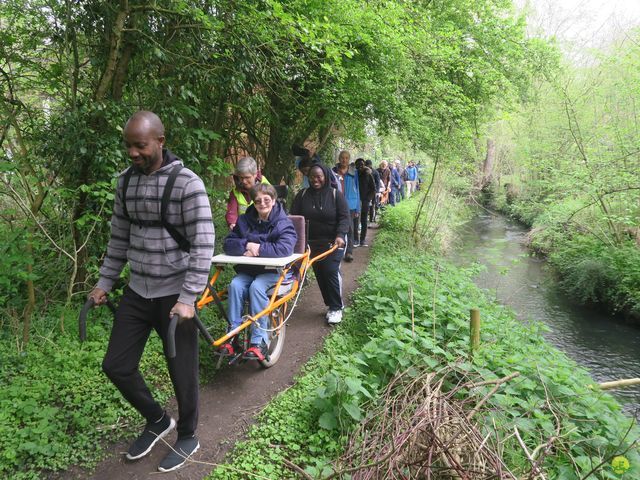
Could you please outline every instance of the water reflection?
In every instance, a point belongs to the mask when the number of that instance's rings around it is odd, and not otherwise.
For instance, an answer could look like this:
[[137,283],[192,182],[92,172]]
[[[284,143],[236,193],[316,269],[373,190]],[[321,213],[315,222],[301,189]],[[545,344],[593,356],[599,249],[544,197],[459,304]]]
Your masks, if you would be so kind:
[[[578,363],[590,370],[594,380],[603,381],[640,377],[640,328],[625,324],[599,312],[574,305],[557,287],[552,274],[543,261],[529,255],[524,245],[527,232],[519,225],[502,216],[483,213],[468,223],[463,231],[463,248],[457,254],[459,264],[477,262],[486,266],[486,270],[477,277],[476,283],[487,290],[499,301],[510,306],[524,322],[531,319],[543,322],[552,330],[545,334],[546,339]],[[640,385],[612,392],[624,406],[626,413],[633,414],[640,405]]]

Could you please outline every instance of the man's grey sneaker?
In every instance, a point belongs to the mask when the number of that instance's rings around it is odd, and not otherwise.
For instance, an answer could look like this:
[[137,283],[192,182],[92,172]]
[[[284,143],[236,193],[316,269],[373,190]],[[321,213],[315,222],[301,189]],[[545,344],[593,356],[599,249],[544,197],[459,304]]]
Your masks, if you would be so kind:
[[337,310],[333,311],[329,311],[327,315],[327,322],[332,325],[340,323],[342,320],[342,310]]
[[199,449],[200,445],[197,437],[193,436],[192,437],[182,438],[178,438],[172,449],[163,460],[157,469],[161,472],[168,472],[176,470],[184,465],[190,457],[192,455]]
[[358,242],[354,242],[354,248],[356,248],[360,247],[360,243]]
[[360,247],[369,247],[369,245],[363,242],[361,242],[360,245]]
[[176,424],[175,420],[165,413],[161,419],[157,422],[148,422],[145,427],[141,435],[132,443],[127,452],[126,457],[129,460],[136,460],[145,456],[149,453],[156,443],[168,434],[175,428]]

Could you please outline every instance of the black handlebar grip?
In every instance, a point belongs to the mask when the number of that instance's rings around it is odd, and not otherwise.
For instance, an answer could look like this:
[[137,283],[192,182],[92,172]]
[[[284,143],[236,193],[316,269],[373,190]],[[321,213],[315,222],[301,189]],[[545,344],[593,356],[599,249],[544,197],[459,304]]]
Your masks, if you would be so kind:
[[107,298],[106,304],[111,311],[114,316],[115,316],[116,312],[116,308],[112,302],[108,299]]
[[96,304],[93,298],[88,298],[82,308],[80,312],[79,319],[79,333],[80,341],[83,342],[86,340],[86,320],[88,311]]
[[178,314],[174,314],[171,318],[168,328],[167,337],[167,357],[172,359],[175,358],[176,354],[175,337],[175,333],[178,322],[180,318]]
[[201,334],[202,334],[209,344],[213,344],[214,340],[206,328],[200,320],[196,312],[194,316],[193,320],[195,323]]

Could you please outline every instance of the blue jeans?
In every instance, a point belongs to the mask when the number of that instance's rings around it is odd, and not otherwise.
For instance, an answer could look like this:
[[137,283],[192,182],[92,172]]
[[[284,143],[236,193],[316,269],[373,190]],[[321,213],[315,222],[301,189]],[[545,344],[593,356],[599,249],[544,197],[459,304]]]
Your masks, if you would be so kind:
[[393,187],[392,186],[389,196],[389,203],[391,206],[395,206],[395,204],[399,201],[398,198],[398,189]]
[[[246,299],[249,298],[249,311],[252,316],[263,310],[269,303],[270,298],[267,294],[267,290],[276,284],[280,275],[276,272],[268,272],[255,276],[244,273],[238,273],[231,282],[228,289],[228,317],[231,324],[231,330],[241,325],[244,306]],[[260,344],[263,342],[268,345],[268,334],[265,329],[270,328],[269,317],[265,315],[257,320],[252,328],[250,344]]]

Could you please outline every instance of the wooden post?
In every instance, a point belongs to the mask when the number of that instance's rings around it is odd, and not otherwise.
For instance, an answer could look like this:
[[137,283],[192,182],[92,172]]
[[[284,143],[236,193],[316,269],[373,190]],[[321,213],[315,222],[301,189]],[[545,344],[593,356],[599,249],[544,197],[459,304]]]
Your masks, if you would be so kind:
[[471,355],[478,350],[480,343],[480,311],[477,309],[470,309],[470,351]]

